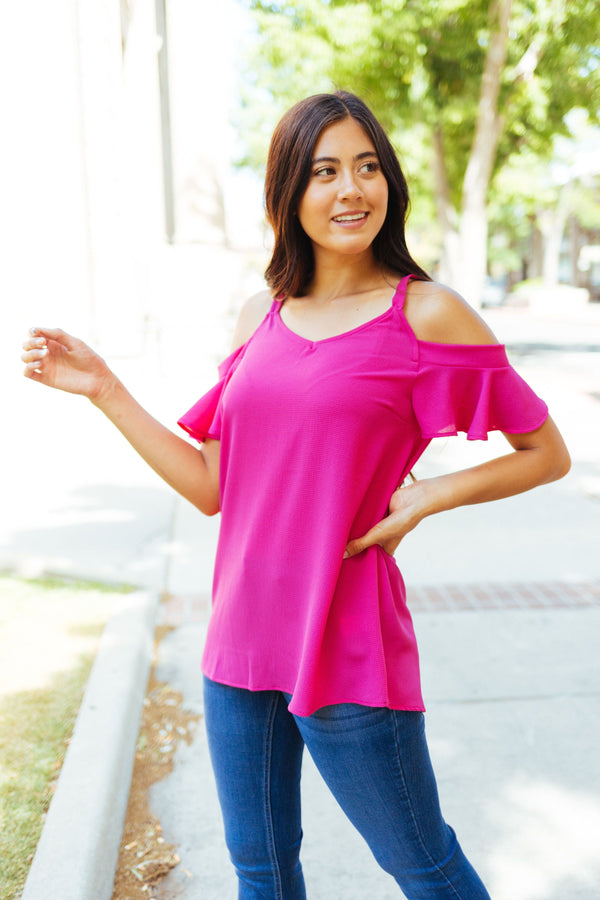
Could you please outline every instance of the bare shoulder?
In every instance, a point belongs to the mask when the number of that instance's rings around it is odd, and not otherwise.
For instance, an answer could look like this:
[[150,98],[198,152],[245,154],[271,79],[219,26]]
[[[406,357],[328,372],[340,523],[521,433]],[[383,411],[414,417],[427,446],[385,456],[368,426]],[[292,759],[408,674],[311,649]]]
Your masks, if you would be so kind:
[[272,294],[267,288],[252,296],[246,300],[240,310],[234,334],[232,345],[232,350],[235,350],[246,342],[258,327],[261,323],[268,312],[271,306],[273,298]]
[[405,314],[410,326],[419,340],[438,343],[459,344],[492,344],[497,343],[495,336],[484,321],[459,293],[437,282],[411,281],[408,286],[405,307]]

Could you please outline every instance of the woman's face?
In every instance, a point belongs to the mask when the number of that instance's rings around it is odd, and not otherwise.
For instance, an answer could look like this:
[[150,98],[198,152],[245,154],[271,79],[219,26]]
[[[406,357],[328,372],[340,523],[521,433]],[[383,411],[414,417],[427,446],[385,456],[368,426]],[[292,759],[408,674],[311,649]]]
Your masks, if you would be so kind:
[[349,117],[326,128],[321,134],[315,146],[309,183],[298,205],[297,213],[301,225],[313,244],[315,251],[319,249],[344,254],[362,253],[369,248],[382,226],[387,212],[388,188],[373,142],[355,119]]

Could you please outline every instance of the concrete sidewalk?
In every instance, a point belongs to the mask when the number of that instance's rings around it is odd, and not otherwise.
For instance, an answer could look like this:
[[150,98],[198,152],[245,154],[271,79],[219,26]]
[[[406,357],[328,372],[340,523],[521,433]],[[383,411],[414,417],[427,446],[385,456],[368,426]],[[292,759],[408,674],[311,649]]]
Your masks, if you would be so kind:
[[[559,608],[418,612],[414,617],[421,650],[429,742],[444,812],[496,900],[597,900],[600,881],[600,785],[597,748],[600,731],[598,640],[600,624],[600,581],[595,584],[595,605]],[[202,729],[191,746],[180,746],[172,775],[152,788],[151,803],[170,839],[176,840],[182,862],[152,893],[163,900],[235,900],[236,887],[224,844],[219,810]],[[304,866],[308,895],[315,900],[385,900],[400,896],[396,885],[377,866],[370,853],[339,810],[306,754],[303,779]],[[204,623],[191,621],[178,627],[162,642],[159,676],[184,693],[187,706],[200,714],[203,708],[197,660],[204,635]]]
[[[600,888],[600,778],[597,749],[600,738],[600,704],[598,652],[600,561],[600,462],[598,452],[600,429],[600,320],[595,309],[586,321],[535,320],[519,312],[500,310],[488,316],[500,339],[506,341],[520,373],[546,398],[574,456],[573,472],[566,480],[496,504],[457,510],[425,522],[403,544],[396,555],[411,593],[421,652],[429,738],[445,813],[498,900],[597,900]],[[158,675],[184,694],[186,706],[201,713],[199,658],[203,641],[218,520],[208,520],[162,485],[86,402],[54,394],[21,381],[11,384],[7,421],[14,423],[5,471],[26,473],[3,484],[4,514],[0,565],[31,573],[47,570],[137,584],[175,598],[162,612],[177,626],[162,643]],[[182,863],[153,893],[164,900],[226,900],[235,896],[202,729],[192,745],[178,748],[173,775],[153,788],[152,803],[168,839],[178,843]],[[398,897],[398,889],[381,873],[337,809],[307,758],[304,781],[305,868],[310,900]],[[148,407],[170,422],[209,385],[154,378],[151,361],[124,364],[123,377]],[[502,437],[494,436],[487,444],[471,445],[461,439],[434,442],[416,473],[422,477],[473,463],[507,449]],[[73,809],[73,824],[82,825],[80,810]],[[101,759],[90,761],[101,778]]]

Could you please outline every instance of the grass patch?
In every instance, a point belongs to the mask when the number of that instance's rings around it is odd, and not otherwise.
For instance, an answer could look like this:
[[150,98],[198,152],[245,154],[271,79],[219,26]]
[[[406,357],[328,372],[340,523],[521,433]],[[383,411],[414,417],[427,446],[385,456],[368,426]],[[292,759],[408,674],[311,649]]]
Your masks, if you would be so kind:
[[0,823],[0,857],[2,861],[2,875],[0,879],[0,900],[12,900],[24,885],[73,728],[94,656],[82,657],[74,670],[53,676],[47,689],[19,693],[0,701]]
[[103,627],[115,607],[115,601],[128,590],[85,582],[48,579],[26,580],[0,575],[0,858],[2,862],[0,877],[0,900],[15,900],[22,890],[64,758]]

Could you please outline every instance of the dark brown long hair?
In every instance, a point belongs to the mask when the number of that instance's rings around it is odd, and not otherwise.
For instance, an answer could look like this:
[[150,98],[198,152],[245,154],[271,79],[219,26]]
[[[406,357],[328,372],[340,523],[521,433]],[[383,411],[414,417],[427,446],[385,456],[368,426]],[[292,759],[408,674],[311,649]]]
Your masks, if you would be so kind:
[[265,273],[267,283],[277,296],[301,296],[307,293],[314,271],[314,256],[311,242],[295,214],[310,177],[315,146],[322,131],[329,126],[350,117],[357,121],[372,141],[388,186],[388,206],[385,220],[373,243],[373,251],[377,261],[402,275],[413,274],[420,280],[431,280],[427,273],[413,260],[406,245],[405,225],[409,204],[407,183],[394,150],[382,127],[366,104],[354,94],[344,91],[329,94],[317,94],[300,101],[285,113],[273,133],[268,156],[265,184],[265,203],[267,218],[274,232],[275,241],[272,256]]

